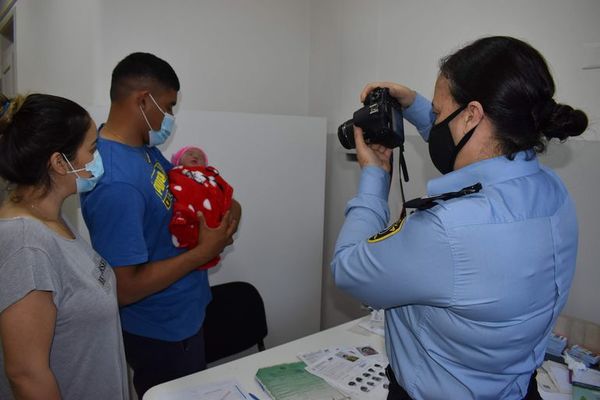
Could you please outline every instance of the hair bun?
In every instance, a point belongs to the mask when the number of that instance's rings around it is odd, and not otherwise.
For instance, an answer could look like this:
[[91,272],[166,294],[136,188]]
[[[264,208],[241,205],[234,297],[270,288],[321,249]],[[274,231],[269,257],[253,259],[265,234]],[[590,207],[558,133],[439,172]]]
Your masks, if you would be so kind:
[[549,139],[553,138],[557,138],[565,141],[568,137],[581,135],[586,129],[588,124],[588,120],[586,115],[582,110],[574,109],[568,105],[555,103],[552,99],[550,106],[546,108],[548,116],[540,114],[540,120],[539,129],[543,135]]

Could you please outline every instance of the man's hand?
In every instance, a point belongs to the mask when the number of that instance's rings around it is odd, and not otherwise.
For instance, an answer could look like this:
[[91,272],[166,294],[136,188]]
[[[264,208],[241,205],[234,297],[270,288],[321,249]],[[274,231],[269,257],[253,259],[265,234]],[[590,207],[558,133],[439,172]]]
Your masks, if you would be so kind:
[[210,259],[215,257],[221,253],[225,247],[233,242],[232,236],[237,228],[238,223],[237,220],[233,219],[231,211],[227,211],[224,216],[219,226],[215,228],[208,227],[204,218],[201,212],[198,213],[199,227],[199,236],[198,245],[189,251],[197,253],[203,257],[210,256]]
[[240,204],[237,200],[233,199],[232,200],[231,206],[230,208],[232,219],[234,220],[235,224],[234,234],[236,233],[241,219],[242,213],[242,209]]
[[416,92],[408,87],[395,83],[391,82],[374,82],[366,85],[360,95],[360,99],[363,103],[368,94],[374,89],[378,87],[387,88],[389,89],[390,95],[396,98],[403,108],[407,108],[413,103],[416,96]]
[[361,128],[354,126],[354,134],[358,161],[362,169],[366,166],[374,166],[382,168],[389,173],[391,170],[390,158],[393,150],[385,147],[384,145],[374,144],[367,145],[364,141],[363,132]]

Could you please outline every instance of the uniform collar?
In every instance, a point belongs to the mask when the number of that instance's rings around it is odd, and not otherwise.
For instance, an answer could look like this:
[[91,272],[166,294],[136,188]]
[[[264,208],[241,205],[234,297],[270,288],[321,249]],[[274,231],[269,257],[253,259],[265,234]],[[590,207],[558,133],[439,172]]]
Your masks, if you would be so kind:
[[466,166],[458,170],[454,171],[435,179],[430,180],[427,184],[427,188],[428,196],[435,196],[449,192],[457,191],[465,187],[473,185],[479,182],[483,187],[516,178],[533,174],[540,170],[539,162],[533,151],[521,151],[515,155],[514,160],[510,160],[503,156],[496,157],[480,161]]

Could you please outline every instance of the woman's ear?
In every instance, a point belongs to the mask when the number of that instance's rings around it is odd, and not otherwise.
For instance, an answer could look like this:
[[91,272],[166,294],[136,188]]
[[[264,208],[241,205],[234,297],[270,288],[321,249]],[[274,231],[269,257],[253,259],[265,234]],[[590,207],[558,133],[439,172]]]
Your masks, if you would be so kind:
[[484,117],[484,112],[483,107],[480,102],[476,101],[470,101],[467,106],[465,116],[465,126],[467,132],[479,124]]
[[49,169],[50,171],[60,175],[66,175],[71,169],[68,164],[62,153],[56,152],[50,156],[49,163]]

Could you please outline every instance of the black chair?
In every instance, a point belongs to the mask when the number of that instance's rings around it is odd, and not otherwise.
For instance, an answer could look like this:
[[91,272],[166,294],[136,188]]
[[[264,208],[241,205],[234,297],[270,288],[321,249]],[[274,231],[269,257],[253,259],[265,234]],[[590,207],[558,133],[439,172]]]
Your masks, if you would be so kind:
[[211,287],[213,299],[207,308],[205,320],[203,325],[206,351],[206,362],[210,363],[248,349],[255,345],[262,352],[265,348],[263,340],[268,333],[264,303],[257,289],[248,282],[230,282]]

